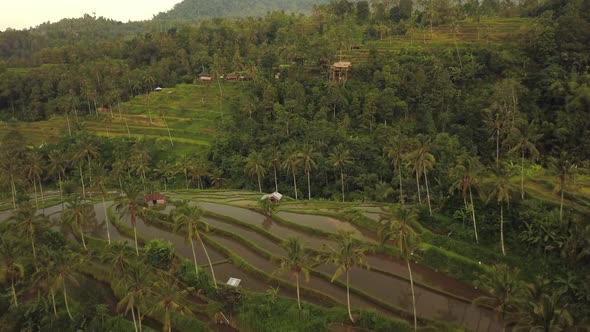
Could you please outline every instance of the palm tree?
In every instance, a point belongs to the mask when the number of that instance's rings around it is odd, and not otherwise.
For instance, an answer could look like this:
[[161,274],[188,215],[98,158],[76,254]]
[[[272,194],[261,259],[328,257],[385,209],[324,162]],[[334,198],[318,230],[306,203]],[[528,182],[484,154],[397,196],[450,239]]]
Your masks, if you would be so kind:
[[272,146],[268,152],[267,151],[267,155],[269,159],[270,164],[273,168],[274,176],[275,187],[275,191],[278,192],[278,188],[277,171],[281,164],[281,152],[276,146]]
[[413,303],[414,325],[414,330],[417,330],[417,323],[416,304],[412,272],[410,262],[410,257],[414,256],[414,251],[419,248],[419,239],[417,234],[413,227],[417,222],[417,215],[414,210],[409,209],[401,205],[396,206],[392,206],[382,214],[382,219],[388,227],[388,237],[392,240],[394,245],[398,247],[402,258],[406,261],[409,275]]
[[513,147],[508,151],[511,153],[520,152],[521,162],[521,199],[524,199],[524,166],[525,154],[528,154],[534,160],[540,155],[534,143],[541,138],[543,134],[536,134],[533,126],[533,122],[527,123],[525,121],[513,126],[507,140]]
[[206,161],[202,160],[203,159],[198,159],[191,168],[190,170],[190,174],[193,181],[196,179],[197,181],[197,185],[198,189],[204,189],[203,180],[203,179],[209,175],[209,167]]
[[344,273],[346,274],[347,300],[348,313],[350,319],[354,324],[354,319],[351,312],[349,289],[349,271],[354,267],[365,265],[363,260],[365,249],[356,245],[353,240],[351,232],[340,231],[337,237],[338,247],[336,248],[330,248],[331,250],[327,259],[327,262],[337,265],[338,267],[331,279],[332,283],[337,278]]
[[[479,184],[479,177],[482,170],[482,166],[477,157],[471,157],[467,155],[462,155],[459,159],[458,164],[450,170],[450,176],[454,181],[450,189],[451,192],[456,190],[460,192],[463,199],[464,205],[466,210],[471,212],[476,243],[478,243],[477,223],[476,222],[474,201],[473,198],[472,189],[477,187]],[[467,203],[467,195],[469,195],[470,203]]]
[[62,203],[62,209],[64,208],[63,187],[62,181],[65,176],[65,171],[68,163],[63,151],[55,150],[51,150],[48,156],[49,158],[48,170],[49,174],[57,174],[60,193],[60,200]]
[[499,206],[500,210],[500,222],[501,244],[501,248],[503,255],[506,255],[504,243],[504,226],[503,207],[504,203],[509,203],[511,196],[511,189],[509,181],[509,175],[504,169],[500,168],[495,170],[491,180],[491,186],[492,186],[490,194],[489,199],[494,199]]
[[518,279],[519,269],[517,268],[512,269],[503,264],[492,265],[492,271],[483,275],[476,282],[477,287],[488,295],[481,296],[475,299],[474,304],[492,306],[503,322],[506,314],[515,310],[518,300],[522,298],[522,293],[523,289],[522,282]]
[[152,312],[163,312],[163,320],[164,322],[163,331],[171,332],[171,319],[170,314],[175,313],[183,315],[191,312],[190,308],[186,305],[188,295],[193,291],[192,287],[184,289],[179,288],[179,281],[176,279],[169,276],[165,276],[154,283],[156,303],[153,307]]
[[189,183],[188,176],[191,171],[193,162],[192,158],[188,155],[184,155],[178,160],[177,165],[178,173],[183,173],[185,177],[186,188],[188,191],[189,187]]
[[[89,136],[83,136],[79,141],[75,148],[75,152],[73,158],[74,162],[78,164],[79,168],[81,182],[82,186],[82,190],[83,198],[86,198],[85,185],[83,174],[82,165],[86,161],[88,164],[88,168],[89,174],[91,167],[91,160],[97,157],[99,153],[98,148]],[[90,173],[89,175],[90,179],[91,177]]]
[[120,282],[125,294],[117,304],[117,311],[124,311],[126,315],[130,309],[136,332],[137,331],[142,331],[142,318],[141,309],[147,299],[153,292],[152,288],[153,282],[149,279],[150,274],[145,272],[145,266],[140,263],[136,262],[128,265]]
[[552,290],[544,289],[540,289],[537,284],[527,285],[524,290],[525,294],[522,300],[518,302],[518,312],[515,316],[516,325],[511,330],[516,332],[541,331],[566,331],[574,325],[573,318],[562,302],[562,293]]
[[342,144],[338,144],[333,150],[329,157],[330,163],[336,168],[340,170],[341,179],[342,201],[344,202],[345,198],[344,185],[344,177],[343,170],[345,166],[352,163],[353,159],[350,153],[350,150],[346,149]]
[[68,303],[66,282],[69,281],[75,284],[79,284],[76,278],[77,274],[77,268],[83,263],[83,257],[74,252],[61,251],[54,255],[56,276],[51,289],[58,289],[61,287],[63,291],[64,300],[67,312],[71,320],[73,320]]
[[19,251],[20,247],[18,246],[17,242],[7,238],[3,238],[3,240],[0,244],[0,282],[5,285],[10,282],[13,300],[15,306],[18,306],[18,299],[16,293],[15,283],[24,277],[25,270],[23,264],[19,263],[17,259],[19,256]]
[[160,174],[164,181],[164,191],[168,191],[168,184],[170,180],[174,179],[177,174],[177,170],[173,163],[163,160],[162,160],[158,162],[155,170]]
[[282,168],[288,172],[291,172],[293,177],[294,185],[295,199],[297,200],[298,199],[297,190],[296,173],[301,163],[300,155],[296,152],[292,152],[283,162],[282,164]]
[[106,171],[103,165],[99,163],[97,163],[94,168],[94,182],[91,184],[100,191],[101,195],[103,208],[106,220],[105,219],[106,224],[107,238],[109,246],[111,244],[111,240],[109,226],[110,223],[107,211],[105,199],[107,192],[106,187],[110,178],[106,175]]
[[429,210],[430,215],[432,216],[432,212],[430,200],[428,180],[427,174],[427,170],[431,170],[434,166],[435,162],[435,158],[429,151],[429,142],[424,136],[420,135],[418,138],[418,145],[416,149],[411,152],[408,157],[413,166],[413,169],[415,173],[418,190],[418,194],[420,205],[421,203],[420,188],[419,181],[419,177],[423,174],[425,179],[425,183],[427,194],[427,198]]
[[309,263],[309,257],[300,239],[295,237],[288,237],[283,243],[283,247],[286,249],[287,253],[286,257],[281,258],[279,267],[275,273],[281,273],[288,272],[292,273],[296,280],[297,298],[299,310],[302,310],[300,299],[300,274],[302,273],[307,283],[309,280],[309,271],[307,267]]
[[41,180],[41,175],[43,174],[45,167],[44,162],[41,155],[37,150],[33,150],[28,154],[27,159],[25,163],[25,169],[24,169],[26,176],[30,179],[34,186],[35,202],[36,208],[39,208],[37,201],[37,182],[39,185],[41,195],[42,203],[44,202],[44,198]]
[[57,318],[57,311],[55,299],[55,295],[58,289],[56,283],[57,278],[59,273],[56,267],[56,262],[53,258],[54,252],[46,250],[40,250],[44,258],[39,260],[39,264],[35,273],[33,276],[33,281],[32,283],[34,287],[40,290],[48,292],[50,296],[54,313]]
[[128,268],[130,264],[130,260],[128,256],[128,248],[125,242],[121,241],[115,241],[111,246],[105,247],[100,257],[102,262],[107,262],[111,267],[111,277],[116,276],[121,277]]
[[175,232],[184,231],[186,237],[190,242],[192,250],[196,274],[198,274],[198,265],[196,259],[196,255],[193,240],[194,237],[200,242],[208,261],[212,275],[215,288],[217,288],[214,270],[207,250],[203,242],[199,232],[199,225],[204,222],[200,219],[204,212],[201,208],[195,205],[190,205],[190,201],[181,201],[173,212],[173,216],[175,223],[174,228]]
[[266,174],[266,170],[264,167],[266,163],[262,154],[258,152],[254,151],[248,155],[248,157],[246,161],[245,170],[247,174],[251,177],[256,176],[258,181],[259,192],[262,192],[261,187],[261,178]]
[[147,147],[143,141],[138,141],[134,146],[132,156],[130,159],[131,169],[138,175],[141,180],[145,191],[145,185],[146,175],[149,171],[149,164],[151,160],[151,157],[147,148]]
[[64,225],[68,226],[73,232],[78,232],[81,236],[82,241],[84,249],[88,250],[87,248],[83,230],[84,226],[89,222],[91,218],[95,218],[94,209],[92,205],[84,202],[80,196],[76,196],[67,202],[66,210],[63,213],[63,217]]
[[564,195],[565,191],[571,188],[575,182],[575,178],[577,173],[577,166],[572,160],[570,156],[565,152],[561,152],[558,157],[550,157],[550,164],[553,171],[557,173],[555,190],[560,193],[560,221],[564,220],[563,219],[563,209]]
[[314,159],[318,158],[320,156],[314,150],[312,146],[305,146],[300,153],[300,158],[302,165],[303,163],[304,171],[307,176],[308,192],[308,198],[310,201],[311,197],[310,176],[312,169],[317,169],[317,165]]
[[400,198],[399,203],[402,204],[404,203],[403,196],[402,173],[402,162],[404,157],[405,149],[405,145],[400,136],[397,136],[390,139],[384,149],[385,154],[391,161],[393,168],[393,173],[394,175],[396,170],[398,171],[399,179]]
[[133,229],[134,233],[134,239],[136,251],[136,255],[139,256],[137,237],[136,222],[137,216],[143,214],[142,208],[144,205],[142,194],[140,189],[136,184],[128,183],[123,189],[123,195],[116,198],[115,208],[121,216],[129,215]]
[[48,220],[46,216],[42,214],[37,216],[35,209],[28,203],[20,205],[14,215],[9,219],[15,222],[18,232],[23,235],[29,237],[32,247],[33,257],[36,263],[37,259],[35,243],[35,237],[36,233],[40,231],[45,229],[48,222]]
[[11,157],[6,154],[2,154],[0,157],[0,168],[2,172],[0,174],[0,178],[4,182],[10,185],[10,192],[11,190],[13,209],[16,210],[17,208],[16,195],[16,186],[17,182],[21,177],[22,169],[19,163],[20,159]]

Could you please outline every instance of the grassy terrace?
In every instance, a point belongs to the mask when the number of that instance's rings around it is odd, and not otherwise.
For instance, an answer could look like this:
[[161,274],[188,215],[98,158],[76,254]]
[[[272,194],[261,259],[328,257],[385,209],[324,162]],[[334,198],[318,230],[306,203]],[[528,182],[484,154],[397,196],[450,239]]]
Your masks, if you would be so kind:
[[[223,101],[220,97],[218,85],[213,84],[205,85],[200,84],[182,84],[156,92],[144,95],[139,95],[128,101],[115,106],[105,113],[78,118],[79,124],[91,133],[107,137],[126,136],[155,138],[162,144],[170,144],[170,138],[178,152],[200,149],[207,146],[216,139],[221,121],[228,112],[227,100],[239,93],[241,83],[228,83],[222,85]],[[57,116],[45,121],[31,123],[15,122],[0,122],[0,135],[4,134],[11,129],[16,129],[21,132],[26,139],[28,144],[41,144],[45,142],[55,142],[59,136],[68,133],[67,119],[61,116]],[[74,114],[70,114],[69,119],[72,129],[78,124]],[[171,131],[169,137],[167,125]]]

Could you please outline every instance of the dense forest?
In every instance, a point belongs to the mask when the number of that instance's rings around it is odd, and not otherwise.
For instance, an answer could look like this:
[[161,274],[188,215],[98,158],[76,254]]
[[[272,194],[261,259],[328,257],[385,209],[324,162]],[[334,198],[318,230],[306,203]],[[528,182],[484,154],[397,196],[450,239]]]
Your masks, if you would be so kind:
[[[396,204],[398,213],[412,206],[411,219],[424,225],[422,240],[487,264],[502,263],[520,267],[522,281],[504,265],[495,265],[478,281],[474,281],[478,265],[447,271],[426,251],[423,262],[482,288],[495,300],[489,303],[507,325],[533,331],[543,322],[545,331],[590,324],[590,237],[588,189],[590,164],[590,0],[519,1],[335,1],[311,7],[310,1],[248,4],[247,11],[229,1],[204,3],[187,0],[147,22],[125,24],[88,15],[23,31],[0,31],[0,119],[8,130],[0,142],[0,184],[7,207],[18,211],[13,219],[23,223],[21,232],[1,226],[0,234],[13,240],[22,233],[43,243],[39,255],[57,255],[50,273],[62,273],[57,286],[47,288],[52,298],[61,286],[66,307],[65,277],[76,274],[64,261],[88,262],[81,248],[64,250],[66,238],[45,228],[48,235],[36,235],[31,230],[35,217],[23,215],[42,204],[43,188],[52,187],[62,195],[86,196],[87,191],[107,196],[110,189],[125,193],[117,198],[122,216],[134,208],[131,196],[154,191],[234,188],[265,192],[279,191],[295,200]],[[84,118],[110,121],[100,110],[118,110],[121,103],[153,94],[156,87],[174,87],[180,84],[200,84],[199,73],[213,76],[206,90],[224,105],[213,113],[220,133],[206,148],[187,153],[156,142],[155,138],[103,137],[86,132]],[[145,244],[145,260],[124,263],[134,269],[149,268],[147,277],[154,279],[172,266],[181,272],[179,282],[203,289],[209,305],[239,311],[250,325],[261,315],[280,314],[266,302],[273,294],[252,298],[261,307],[232,307],[202,274],[191,272],[191,262],[165,260],[155,252],[166,252],[164,243]],[[28,145],[23,134],[9,129],[13,123],[46,121],[58,117],[68,123],[68,133],[39,147]],[[2,275],[8,297],[29,299],[35,291],[13,281],[27,278],[43,285],[46,266],[37,259],[33,243],[33,256],[27,264],[32,277],[14,265]],[[99,312],[83,312],[80,302],[75,322],[97,329],[114,329],[127,323],[120,318],[98,321]],[[34,316],[27,321],[47,328],[66,325],[68,316],[58,316],[53,299],[53,309],[29,308],[29,315],[56,315],[50,323]],[[509,275],[511,288],[521,281],[528,283],[525,293],[498,294],[490,275]],[[378,225],[372,225],[352,209],[341,215],[352,223],[369,227],[386,243],[393,236]],[[166,287],[179,284],[166,274],[143,303],[165,304]],[[152,223],[179,228],[189,207],[179,204],[177,215],[170,218],[154,217]],[[106,252],[99,258],[114,264],[112,273],[134,278],[117,269],[117,258]],[[342,77],[334,72],[333,62],[352,62]],[[74,216],[65,229],[85,235]],[[340,317],[330,321],[355,320],[350,311],[331,314]],[[332,316],[321,309],[308,307],[306,315]],[[130,292],[114,282],[112,288],[118,297]],[[0,317],[3,323],[25,314],[13,312]],[[222,15],[232,19],[190,20],[185,16],[208,18]],[[222,79],[233,73],[244,81],[229,83]],[[400,323],[383,318],[383,331]],[[379,330],[379,323],[364,321],[362,327]],[[160,320],[166,329],[172,323],[164,306],[165,318]],[[402,244],[395,254],[410,261]],[[443,329],[434,322],[420,321],[420,325]],[[258,16],[271,9],[280,9],[260,17],[234,18],[238,16]],[[75,212],[77,202],[73,199],[66,210]],[[95,249],[107,246],[93,239]],[[314,330],[317,326],[301,326],[299,330]],[[381,253],[391,253],[390,247],[380,247]],[[310,10],[307,15],[286,13]],[[227,84],[239,84],[238,93]],[[189,323],[177,317],[177,324]]]

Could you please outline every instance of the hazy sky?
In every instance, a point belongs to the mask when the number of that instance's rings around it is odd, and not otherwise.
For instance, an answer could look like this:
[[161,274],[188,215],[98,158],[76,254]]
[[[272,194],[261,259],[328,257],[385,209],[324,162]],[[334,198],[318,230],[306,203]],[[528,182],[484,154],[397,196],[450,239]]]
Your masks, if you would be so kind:
[[102,16],[124,22],[149,19],[155,14],[171,9],[175,4],[181,2],[181,0],[7,0],[3,0],[0,9],[0,32],[9,27],[15,29],[22,29],[36,26],[47,21],[56,22],[63,18],[69,18],[80,17],[85,13],[92,15],[94,11],[97,17]]

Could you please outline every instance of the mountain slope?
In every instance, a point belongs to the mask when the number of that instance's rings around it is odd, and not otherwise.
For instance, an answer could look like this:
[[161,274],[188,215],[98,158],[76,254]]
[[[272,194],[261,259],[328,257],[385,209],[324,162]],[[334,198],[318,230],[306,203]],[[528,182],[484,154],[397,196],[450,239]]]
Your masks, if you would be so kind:
[[289,12],[307,12],[315,5],[328,3],[330,0],[217,0],[213,1],[207,0],[185,0],[175,5],[175,7],[169,11],[157,15],[155,19],[189,19],[219,17],[236,17],[259,16],[265,15],[268,11],[283,10]]

